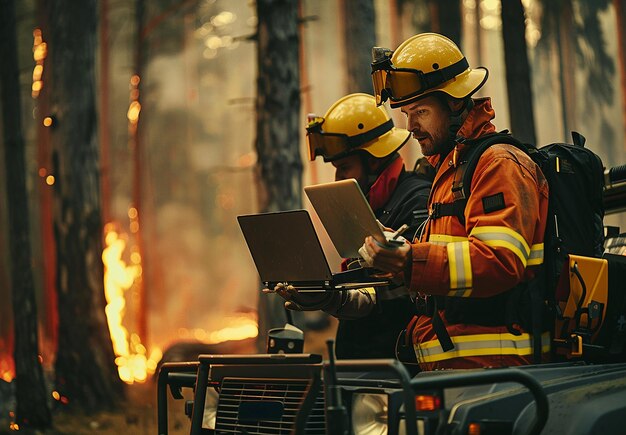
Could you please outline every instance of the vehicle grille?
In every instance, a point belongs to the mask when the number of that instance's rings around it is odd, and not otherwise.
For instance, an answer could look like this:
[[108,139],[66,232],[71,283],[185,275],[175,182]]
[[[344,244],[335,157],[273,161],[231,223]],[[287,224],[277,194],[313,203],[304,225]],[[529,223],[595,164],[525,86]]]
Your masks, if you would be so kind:
[[[275,434],[290,434],[295,422],[296,416],[302,402],[308,386],[308,380],[245,379],[225,378],[222,383],[217,409],[216,434],[240,433],[266,435]],[[256,421],[239,421],[239,405],[244,402],[280,402],[284,405],[281,419],[264,420],[260,418]],[[323,393],[319,393],[306,425],[305,434],[325,434],[324,404]]]

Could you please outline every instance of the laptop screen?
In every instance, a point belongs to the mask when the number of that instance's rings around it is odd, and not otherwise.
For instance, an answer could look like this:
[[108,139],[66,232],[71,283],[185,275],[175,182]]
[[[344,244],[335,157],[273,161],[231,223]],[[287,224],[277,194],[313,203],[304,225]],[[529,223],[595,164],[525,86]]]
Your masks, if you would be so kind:
[[262,282],[276,283],[281,282],[297,283],[306,282],[318,282],[332,279],[332,274],[308,212],[304,209],[284,212],[243,215],[237,217],[240,226]]
[[363,244],[366,237],[370,235],[383,244],[386,240],[366,199],[354,178],[335,182],[306,186],[304,189],[339,254],[344,258],[360,258],[358,251]]

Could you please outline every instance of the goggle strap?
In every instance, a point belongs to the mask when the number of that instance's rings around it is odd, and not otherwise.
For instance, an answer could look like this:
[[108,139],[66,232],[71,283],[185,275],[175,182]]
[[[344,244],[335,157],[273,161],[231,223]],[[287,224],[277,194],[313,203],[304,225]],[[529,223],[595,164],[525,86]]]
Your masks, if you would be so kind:
[[424,90],[433,88],[449,80],[450,80],[469,68],[468,60],[464,57],[457,62],[447,67],[438,70],[423,74],[423,78],[425,82],[426,89]]
[[364,133],[353,136],[348,136],[347,143],[350,148],[355,148],[380,136],[384,134],[393,129],[394,125],[392,119],[389,120],[371,130]]

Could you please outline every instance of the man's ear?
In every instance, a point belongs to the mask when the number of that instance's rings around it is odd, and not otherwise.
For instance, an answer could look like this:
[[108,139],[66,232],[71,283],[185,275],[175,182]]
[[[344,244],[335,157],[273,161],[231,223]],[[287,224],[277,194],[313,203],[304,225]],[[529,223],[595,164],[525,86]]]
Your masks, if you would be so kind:
[[370,173],[377,174],[385,159],[377,158],[372,156],[368,154],[367,157],[367,163]]
[[463,109],[465,103],[463,99],[452,98],[448,98],[447,101],[448,102],[448,106],[453,113],[455,113]]

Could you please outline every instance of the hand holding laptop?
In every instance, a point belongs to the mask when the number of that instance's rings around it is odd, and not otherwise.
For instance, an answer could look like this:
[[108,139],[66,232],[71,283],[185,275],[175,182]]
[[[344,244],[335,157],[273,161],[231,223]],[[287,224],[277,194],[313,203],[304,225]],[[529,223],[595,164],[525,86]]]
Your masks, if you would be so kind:
[[402,245],[392,248],[388,248],[377,241],[370,236],[365,239],[365,244],[363,245],[364,251],[369,258],[373,268],[380,270],[384,272],[388,272],[395,276],[403,272],[407,264],[411,261],[412,252],[410,243],[403,243]]
[[[407,224],[403,224],[398,230],[394,231],[389,228],[385,227],[377,220],[377,222],[381,228],[387,240],[386,244],[382,244],[374,239],[375,243],[382,247],[389,249],[397,248],[403,245],[409,241],[400,235],[409,228]],[[363,259],[365,263],[368,267],[373,267],[373,259],[369,254],[364,243],[358,251],[360,255]]]
[[296,311],[312,311],[322,309],[326,307],[331,297],[330,293],[301,293],[294,287],[286,283],[279,283],[272,289],[266,288],[262,290],[265,293],[278,293],[285,301],[285,308]]

